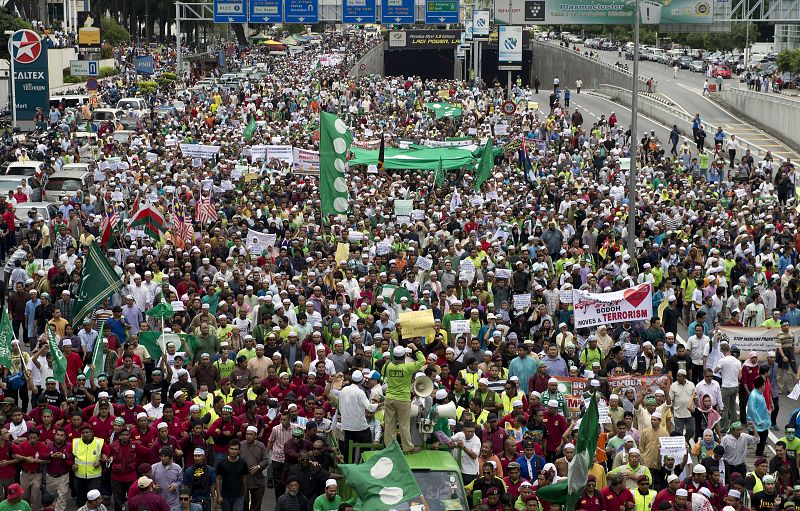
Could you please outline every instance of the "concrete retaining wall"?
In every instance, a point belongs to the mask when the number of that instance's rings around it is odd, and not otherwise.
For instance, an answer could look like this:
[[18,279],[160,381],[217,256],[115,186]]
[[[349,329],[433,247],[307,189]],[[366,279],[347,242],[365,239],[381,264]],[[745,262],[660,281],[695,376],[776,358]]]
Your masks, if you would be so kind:
[[354,64],[351,68],[348,74],[349,77],[357,78],[373,74],[383,75],[385,71],[384,60],[384,47],[385,43],[376,46]]
[[798,149],[797,128],[800,118],[800,101],[778,94],[757,92],[745,89],[734,89],[728,88],[713,96],[717,100],[733,110],[741,116],[754,123],[766,131],[780,138],[785,142],[793,147]]
[[[613,65],[598,60],[590,59],[570,49],[546,42],[533,40],[531,44],[533,49],[533,75],[539,77],[543,89],[551,88],[554,77],[558,75],[562,89],[568,87],[574,90],[576,80],[582,79],[584,88],[589,89],[595,88],[600,84],[608,84],[629,89],[632,89],[632,73],[620,69]],[[639,76],[640,90],[646,91],[648,77]],[[657,82],[652,89],[656,92]],[[633,64],[628,62],[629,68]]]

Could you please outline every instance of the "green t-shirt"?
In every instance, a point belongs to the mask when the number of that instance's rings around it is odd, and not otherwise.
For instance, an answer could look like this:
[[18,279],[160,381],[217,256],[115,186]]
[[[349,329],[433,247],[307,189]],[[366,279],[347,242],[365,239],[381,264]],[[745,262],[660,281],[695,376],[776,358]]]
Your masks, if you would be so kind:
[[332,501],[328,499],[326,495],[324,494],[319,496],[314,500],[313,505],[313,511],[337,511],[342,502],[341,497],[337,494]]
[[416,361],[404,363],[396,363],[391,361],[386,364],[383,369],[383,375],[387,385],[386,399],[410,402],[411,385],[413,374],[420,370],[426,363],[425,357],[421,350],[417,350],[416,355]]
[[5,501],[0,502],[0,511],[31,511],[31,507],[26,501],[22,500],[15,503],[12,503],[7,500],[3,500]]
[[780,438],[779,442],[780,441],[784,442],[786,445],[787,456],[794,458],[800,450],[800,437],[795,437],[790,441],[785,437]]

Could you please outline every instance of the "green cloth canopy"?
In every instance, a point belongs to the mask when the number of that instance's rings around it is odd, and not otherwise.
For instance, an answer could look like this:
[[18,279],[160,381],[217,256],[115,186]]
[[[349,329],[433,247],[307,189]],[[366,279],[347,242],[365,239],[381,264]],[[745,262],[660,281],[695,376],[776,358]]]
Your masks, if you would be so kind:
[[[461,147],[444,147],[436,148],[414,145],[406,149],[385,147],[384,169],[399,169],[435,171],[438,167],[441,159],[442,169],[449,170],[464,168],[473,169],[476,159],[471,150]],[[348,162],[352,165],[377,165],[379,150],[368,150],[351,147],[354,158]]]

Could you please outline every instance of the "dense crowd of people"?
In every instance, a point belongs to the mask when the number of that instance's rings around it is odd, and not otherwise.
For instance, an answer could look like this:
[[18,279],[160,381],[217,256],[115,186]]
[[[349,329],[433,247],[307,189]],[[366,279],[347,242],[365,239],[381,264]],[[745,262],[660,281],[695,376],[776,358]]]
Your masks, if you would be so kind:
[[[732,150],[721,140],[712,147],[632,134],[614,114],[586,123],[579,110],[562,106],[557,83],[547,113],[533,105],[538,93],[518,82],[510,91],[517,110],[510,117],[500,111],[507,92],[481,83],[401,77],[347,77],[350,66],[382,39],[350,28],[314,35],[299,50],[277,56],[254,46],[228,59],[231,69],[260,65],[266,72],[233,88],[193,86],[201,75],[148,95],[153,107],[183,103],[181,112],[142,114],[132,139],[117,139],[111,123],[94,123],[96,151],[87,151],[73,132],[85,129],[85,113],[62,108],[48,136],[34,142],[15,141],[7,161],[43,161],[42,170],[6,197],[2,207],[3,254],[25,251],[8,278],[7,312],[14,330],[11,367],[4,368],[0,454],[1,510],[83,509],[260,511],[273,497],[278,511],[344,511],[354,505],[339,494],[339,464],[358,460],[355,447],[388,445],[398,436],[403,450],[453,449],[471,505],[482,511],[560,509],[536,496],[537,490],[568,476],[585,397],[594,392],[600,401],[602,431],[588,483],[575,508],[588,511],[776,511],[800,504],[795,422],[776,424],[780,400],[798,381],[793,327],[800,326],[800,281],[794,163]],[[490,137],[498,149],[490,177],[480,184],[472,167],[446,172],[441,181],[433,172],[351,166],[347,175],[351,210],[339,216],[321,213],[319,175],[274,157],[259,162],[253,147],[269,143],[316,151],[320,110],[339,115],[353,135],[354,145],[400,147],[459,138],[480,147]],[[652,285],[652,319],[576,328],[571,291],[620,292],[644,282]],[[124,285],[78,322],[75,304],[88,252],[96,243]],[[89,162],[92,182],[52,208],[15,219],[15,208],[29,201],[53,172],[73,162]],[[723,327],[766,327],[777,333],[774,346],[745,354],[722,332]],[[411,414],[412,404],[456,405],[455,417],[437,421],[434,434],[424,434]],[[165,216],[166,231],[153,235],[126,226],[145,203]],[[403,335],[405,313],[431,310],[435,323],[425,337]],[[638,199],[629,205],[626,184],[630,144],[639,145]],[[435,97],[459,107],[462,115],[438,117],[424,105]],[[182,143],[222,147],[212,158],[182,156]],[[66,361],[65,379],[54,378],[50,331]],[[430,396],[413,394],[412,383],[423,376],[434,382]],[[412,219],[396,217],[395,201],[414,200]],[[661,453],[663,437],[685,437],[683,449]],[[104,81],[103,88],[129,92],[125,77]],[[251,233],[274,236],[274,246],[252,246]],[[627,247],[629,213],[636,211],[635,245]],[[175,315],[164,321],[146,313],[167,304]],[[783,431],[771,457],[766,449],[770,429]],[[153,332],[170,336],[161,353],[153,353]],[[757,459],[748,465],[745,455],[754,444]],[[104,352],[102,367],[94,366],[96,350]],[[346,55],[321,65],[321,55]],[[467,319],[468,332],[452,328]]]

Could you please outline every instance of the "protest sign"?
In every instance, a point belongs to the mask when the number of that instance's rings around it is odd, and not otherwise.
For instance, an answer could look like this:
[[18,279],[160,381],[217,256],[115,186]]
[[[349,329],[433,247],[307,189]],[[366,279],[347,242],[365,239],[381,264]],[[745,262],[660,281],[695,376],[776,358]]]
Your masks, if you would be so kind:
[[245,242],[245,246],[249,250],[251,254],[260,255],[270,247],[274,248],[276,240],[276,234],[264,233],[249,229]]
[[658,389],[668,392],[670,387],[671,379],[669,374],[664,374],[660,375],[640,376],[612,376],[607,379],[608,386],[610,390],[628,387],[633,387],[637,389],[637,392],[644,392],[647,394],[652,394]]
[[432,268],[433,262],[431,259],[424,257],[418,257],[416,260],[415,266],[420,268],[423,270],[429,270]]
[[682,436],[666,436],[659,438],[660,448],[660,454],[662,457],[666,455],[672,455],[677,462],[681,461],[686,452],[685,438]]
[[495,269],[495,277],[498,279],[510,279],[512,274],[511,270],[509,269]]
[[452,320],[450,324],[451,329],[451,333],[456,334],[467,333],[471,333],[470,324],[470,320]]
[[379,242],[376,247],[376,251],[377,255],[385,255],[390,253],[392,249],[391,244],[392,243],[386,242]]
[[471,259],[464,259],[459,262],[459,278],[464,279],[469,283],[473,282],[475,275],[475,266]]
[[561,303],[564,303],[571,304],[573,299],[572,294],[572,289],[564,289],[566,290],[561,290],[559,293],[559,298]]
[[584,402],[584,398],[583,394],[589,385],[589,380],[586,378],[562,377],[555,377],[558,381],[558,390],[563,394],[567,408],[571,416],[575,417],[579,416],[581,408]]
[[251,161],[275,160],[284,161],[290,164],[294,163],[294,156],[293,147],[290,145],[254,145],[251,149]]
[[591,293],[573,288],[573,302],[576,328],[585,328],[605,324],[609,324],[627,321],[644,321],[652,318],[652,288],[649,282],[621,291],[606,293]]
[[[775,349],[775,339],[780,332],[781,328],[768,328],[720,327],[721,336],[719,340],[727,340],[730,346],[735,345],[739,348],[742,360],[746,359],[750,351],[757,351],[761,360],[765,360],[767,352]],[[796,327],[790,327],[790,331],[794,337],[795,345],[800,341],[800,326]]]
[[394,200],[394,212],[397,217],[410,217],[413,210],[413,200]]
[[520,311],[525,311],[530,307],[531,303],[531,296],[529,292],[524,294],[517,294],[513,295],[513,301],[514,309]]
[[320,152],[297,148],[293,148],[293,172],[298,174],[315,175],[319,175],[319,153]]
[[350,247],[348,243],[338,242],[335,257],[336,264],[340,264],[345,261],[349,258]]
[[425,310],[415,311],[400,313],[397,321],[401,324],[403,339],[410,340],[415,337],[425,337],[427,342],[432,341],[434,334],[434,321],[433,312],[430,308]]
[[200,144],[180,144],[180,149],[183,156],[188,157],[202,159],[209,159],[218,154],[221,148],[220,146],[215,146]]

